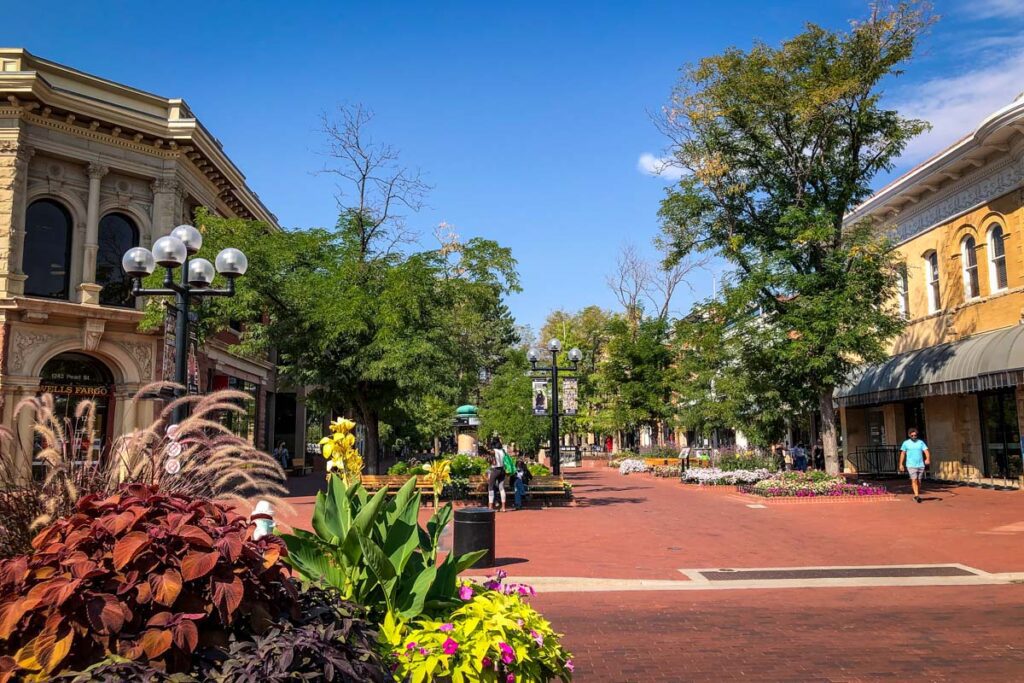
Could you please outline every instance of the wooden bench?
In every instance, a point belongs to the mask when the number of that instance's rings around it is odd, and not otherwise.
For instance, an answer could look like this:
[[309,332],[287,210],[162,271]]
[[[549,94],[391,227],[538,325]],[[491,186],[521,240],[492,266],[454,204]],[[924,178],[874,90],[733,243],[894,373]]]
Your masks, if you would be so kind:
[[308,456],[304,456],[300,457],[293,457],[290,470],[292,474],[306,475],[311,473],[313,469],[312,459]]
[[[571,494],[566,492],[563,478],[559,476],[535,476],[527,488],[527,499],[537,500],[545,504],[552,501],[571,501]],[[483,476],[469,477],[470,483],[468,497],[473,498],[488,498],[487,478]],[[509,482],[506,478],[506,488],[509,496],[514,495],[514,488],[509,486]]]
[[[387,487],[390,494],[396,493],[414,475],[377,475],[365,474],[361,476],[361,482],[364,488],[370,492],[374,492],[382,488]],[[416,489],[422,493],[432,493],[433,489],[432,483],[428,482],[425,475],[415,475],[417,481]]]

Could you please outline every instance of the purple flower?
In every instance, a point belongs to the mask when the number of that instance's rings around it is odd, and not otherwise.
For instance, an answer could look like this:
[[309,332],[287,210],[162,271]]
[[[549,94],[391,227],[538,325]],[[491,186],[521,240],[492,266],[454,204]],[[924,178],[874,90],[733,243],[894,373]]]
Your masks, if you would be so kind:
[[506,664],[512,664],[515,660],[515,654],[513,648],[503,641],[499,643],[499,647],[502,653],[501,659]]
[[499,569],[496,574],[497,580],[499,581],[503,581],[508,575],[508,573],[504,570]]
[[486,669],[491,667],[493,663],[491,659],[487,657],[483,657],[481,661],[481,666]]
[[419,651],[420,654],[425,656],[428,654],[428,650],[425,648],[420,648]]
[[407,650],[412,651],[410,650],[414,650],[416,646],[416,641],[415,643],[414,641],[407,644]]
[[506,683],[515,683],[515,676],[513,673],[509,673],[506,678]]
[[452,623],[446,623],[439,626],[439,631],[443,633],[447,633],[452,631],[454,627]]
[[443,652],[447,655],[451,655],[455,654],[459,647],[459,643],[449,637],[443,644],[442,647]]
[[473,597],[473,588],[467,584],[460,587],[459,592],[459,597],[464,601],[470,601]]
[[543,647],[544,639],[542,635],[535,630],[531,630],[530,634],[539,647]]
[[575,667],[573,662],[574,661],[570,659],[566,661],[565,666],[566,670],[570,672],[574,672]]
[[493,580],[486,580],[483,585],[486,590],[497,590],[502,587],[500,582]]

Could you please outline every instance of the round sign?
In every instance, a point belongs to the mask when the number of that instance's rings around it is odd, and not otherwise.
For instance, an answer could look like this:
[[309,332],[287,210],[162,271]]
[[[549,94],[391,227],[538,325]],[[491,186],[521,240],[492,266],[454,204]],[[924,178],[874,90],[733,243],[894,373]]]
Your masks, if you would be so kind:
[[178,473],[181,467],[180,460],[176,458],[170,458],[165,461],[164,469],[167,473],[172,475]]
[[179,428],[179,424],[170,424],[166,429],[166,437],[171,440],[176,439]]
[[165,451],[166,455],[170,458],[177,458],[181,455],[182,451],[182,446],[179,442],[173,441],[166,446]]

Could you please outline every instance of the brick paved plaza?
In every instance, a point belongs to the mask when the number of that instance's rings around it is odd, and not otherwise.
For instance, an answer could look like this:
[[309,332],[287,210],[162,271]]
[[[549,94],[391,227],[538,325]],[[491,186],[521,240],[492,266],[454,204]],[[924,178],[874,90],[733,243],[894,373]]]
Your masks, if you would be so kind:
[[[1020,630],[1024,586],[983,581],[972,585],[934,585],[961,579],[916,579],[920,586],[795,587],[724,590],[696,587],[680,569],[890,565],[963,565],[982,574],[1024,571],[1024,495],[964,488],[931,488],[920,505],[901,493],[895,501],[774,505],[758,508],[729,490],[701,490],[645,475],[622,476],[612,468],[594,466],[565,473],[575,486],[577,505],[510,512],[497,516],[497,563],[513,577],[529,577],[541,592],[533,601],[565,636],[577,659],[579,681],[802,680],[1013,680],[1024,676],[1024,642]],[[296,498],[296,519],[308,518],[308,498]],[[653,581],[657,590],[638,590],[638,580]],[[586,579],[618,580],[587,583]]]

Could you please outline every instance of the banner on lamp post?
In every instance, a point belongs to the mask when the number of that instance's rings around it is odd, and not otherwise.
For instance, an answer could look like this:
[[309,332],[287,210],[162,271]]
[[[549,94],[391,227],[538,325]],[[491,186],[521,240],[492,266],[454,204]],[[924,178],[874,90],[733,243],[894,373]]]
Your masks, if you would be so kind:
[[548,410],[549,396],[548,394],[549,388],[547,380],[533,380],[532,385],[532,396],[533,414],[538,416],[548,415]]
[[573,416],[577,414],[578,406],[578,382],[576,378],[567,378],[562,380],[561,407],[564,414],[568,416]]

